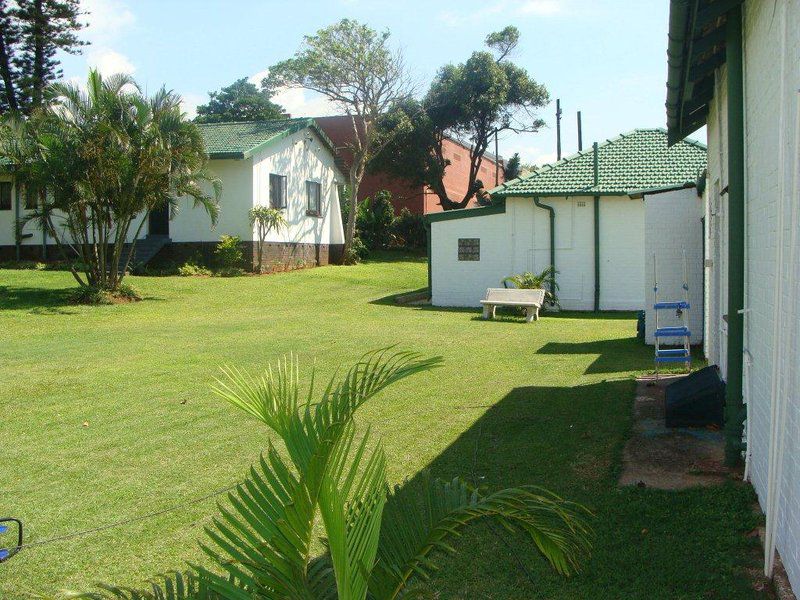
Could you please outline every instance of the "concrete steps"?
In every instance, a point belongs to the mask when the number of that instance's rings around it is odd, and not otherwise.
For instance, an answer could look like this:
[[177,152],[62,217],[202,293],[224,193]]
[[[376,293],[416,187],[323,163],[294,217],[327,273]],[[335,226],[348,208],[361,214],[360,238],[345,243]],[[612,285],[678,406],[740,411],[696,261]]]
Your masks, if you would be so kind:
[[123,249],[123,260],[127,260],[128,256],[133,252],[130,262],[130,268],[139,267],[146,265],[151,260],[155,257],[162,248],[172,241],[167,235],[149,235],[144,238],[136,241],[135,247],[127,243]]

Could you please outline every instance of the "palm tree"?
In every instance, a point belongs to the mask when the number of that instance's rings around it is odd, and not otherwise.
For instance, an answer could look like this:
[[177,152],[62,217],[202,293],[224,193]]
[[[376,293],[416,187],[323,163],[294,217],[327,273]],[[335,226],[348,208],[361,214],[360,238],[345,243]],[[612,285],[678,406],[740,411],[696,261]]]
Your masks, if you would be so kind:
[[[111,586],[83,598],[153,599],[293,599],[390,600],[411,596],[435,568],[436,555],[452,551],[449,542],[474,521],[492,519],[531,538],[556,571],[565,575],[573,573],[588,549],[588,529],[584,522],[585,510],[537,487],[527,486],[491,492],[475,489],[462,480],[442,481],[429,479],[421,496],[389,489],[386,477],[386,458],[380,440],[374,440],[368,431],[358,439],[353,415],[362,405],[392,383],[440,365],[440,358],[425,359],[413,353],[384,350],[368,353],[351,368],[338,383],[332,378],[315,403],[313,381],[306,395],[300,394],[298,361],[291,359],[257,377],[229,368],[214,389],[221,397],[265,424],[283,442],[281,451],[270,440],[265,454],[233,494],[207,532],[212,543],[204,548],[218,566],[216,571],[199,568],[186,575],[169,575],[146,593]],[[317,516],[324,531],[325,555],[315,558],[314,545]]]
[[258,205],[249,210],[249,218],[251,226],[256,226],[257,242],[257,261],[256,272],[261,274],[262,270],[263,250],[267,235],[273,230],[278,231],[286,226],[287,222],[283,211],[282,210],[261,205]]
[[[72,267],[73,275],[80,285],[113,292],[118,290],[129,264],[134,248],[123,257],[123,248],[133,230],[133,247],[150,212],[167,204],[176,211],[180,197],[190,197],[196,206],[202,206],[215,222],[220,186],[206,171],[207,158],[202,138],[197,127],[181,113],[179,96],[163,88],[150,98],[145,97],[131,76],[119,75],[104,78],[96,71],[90,71],[85,90],[70,84],[55,84],[48,89],[49,102],[25,121],[11,116],[0,129],[0,155],[13,161],[17,181],[27,188],[40,191],[38,209],[29,216],[55,240],[65,261],[72,263],[79,261],[81,268]],[[204,181],[210,183],[214,193],[206,193],[199,184]]]

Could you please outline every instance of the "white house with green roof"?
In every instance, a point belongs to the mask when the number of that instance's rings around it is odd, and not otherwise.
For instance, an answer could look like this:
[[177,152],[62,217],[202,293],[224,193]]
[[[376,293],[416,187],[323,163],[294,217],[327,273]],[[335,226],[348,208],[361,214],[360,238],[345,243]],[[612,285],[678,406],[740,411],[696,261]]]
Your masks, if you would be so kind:
[[[137,245],[137,259],[146,254],[180,262],[198,254],[209,258],[221,235],[240,236],[248,262],[253,257],[257,238],[248,218],[248,211],[256,205],[271,206],[285,211],[287,228],[269,233],[264,261],[266,268],[296,264],[325,264],[339,261],[344,242],[338,193],[339,186],[345,182],[345,176],[337,165],[333,144],[311,118],[255,122],[230,122],[199,125],[210,158],[209,171],[223,182],[218,223],[213,227],[205,211],[193,209],[190,200],[181,203],[177,212],[171,216],[166,208],[150,214]],[[31,224],[26,226],[21,240],[15,239],[14,225],[27,211],[24,194],[18,194],[10,173],[0,174],[0,256],[10,259],[16,257],[38,259],[45,253],[52,257],[58,256],[55,247]]]
[[[668,148],[665,129],[637,129],[541,168],[528,176],[507,182],[492,191],[493,206],[444,212],[425,217],[430,225],[430,286],[434,306],[478,306],[488,287],[499,287],[506,276],[527,271],[538,273],[555,264],[561,307],[570,310],[636,310],[644,308],[648,286],[646,256],[649,252],[646,227],[648,222],[674,241],[676,232],[692,232],[692,271],[701,275],[695,288],[702,294],[702,207],[694,186],[706,165],[706,146],[687,140]],[[658,259],[664,262],[665,272],[674,269],[676,250],[674,245]]]

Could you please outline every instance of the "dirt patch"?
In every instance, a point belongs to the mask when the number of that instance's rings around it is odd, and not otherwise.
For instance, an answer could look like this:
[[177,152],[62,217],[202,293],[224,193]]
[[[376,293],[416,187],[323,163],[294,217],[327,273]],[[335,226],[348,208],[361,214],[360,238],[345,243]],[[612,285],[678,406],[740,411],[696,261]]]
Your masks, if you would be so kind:
[[724,466],[724,437],[721,431],[714,429],[666,428],[664,418],[665,397],[664,388],[679,377],[663,377],[657,382],[650,378],[637,380],[633,432],[623,452],[623,467],[619,485],[637,485],[665,489],[681,489],[698,485],[712,485],[720,483],[731,475],[731,470]]

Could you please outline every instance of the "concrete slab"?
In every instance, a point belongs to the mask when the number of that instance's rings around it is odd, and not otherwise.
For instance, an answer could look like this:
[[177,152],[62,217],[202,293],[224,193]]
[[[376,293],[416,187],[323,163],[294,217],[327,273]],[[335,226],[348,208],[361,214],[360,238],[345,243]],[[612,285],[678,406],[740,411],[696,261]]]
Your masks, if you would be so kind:
[[619,485],[635,485],[666,489],[680,489],[700,485],[714,485],[720,483],[730,475],[730,470],[724,466],[724,437],[722,431],[712,429],[666,428],[664,419],[665,395],[664,389],[670,383],[683,376],[661,377],[658,382],[653,378],[641,378],[637,382],[633,430],[624,450],[622,472]]

